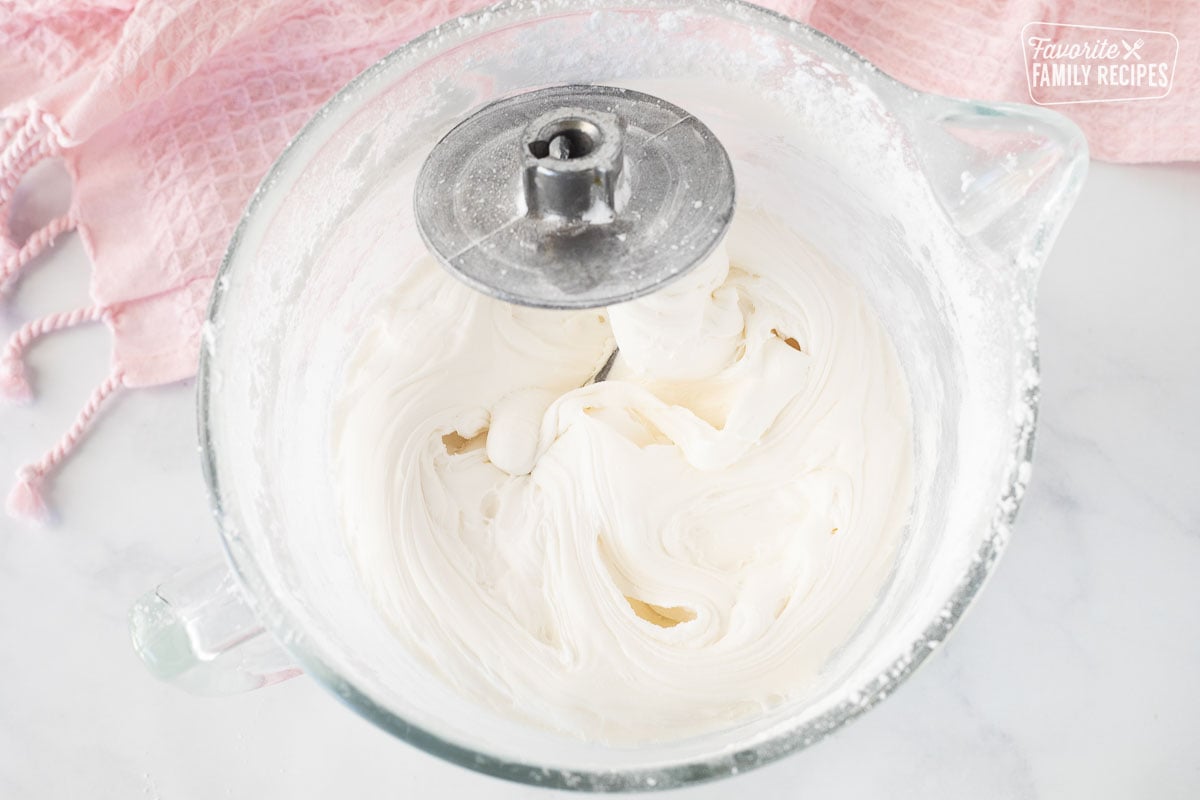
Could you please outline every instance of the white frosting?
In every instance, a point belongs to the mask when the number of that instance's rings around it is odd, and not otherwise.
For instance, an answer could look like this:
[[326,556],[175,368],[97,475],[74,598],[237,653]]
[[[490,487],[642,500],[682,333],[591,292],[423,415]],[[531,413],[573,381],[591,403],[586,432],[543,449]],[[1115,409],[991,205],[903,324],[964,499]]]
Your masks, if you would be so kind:
[[[672,738],[719,727],[777,703],[803,697],[825,663],[869,611],[889,573],[911,499],[912,448],[908,393],[893,347],[857,286],[769,216],[742,210],[723,246],[690,275],[647,298],[605,310],[549,311],[511,306],[479,294],[452,279],[427,255],[406,269],[394,293],[381,301],[348,367],[333,426],[336,479],[352,555],[372,599],[403,640],[456,690],[504,713],[582,737],[627,742]],[[606,381],[588,383],[618,344],[621,350]]]

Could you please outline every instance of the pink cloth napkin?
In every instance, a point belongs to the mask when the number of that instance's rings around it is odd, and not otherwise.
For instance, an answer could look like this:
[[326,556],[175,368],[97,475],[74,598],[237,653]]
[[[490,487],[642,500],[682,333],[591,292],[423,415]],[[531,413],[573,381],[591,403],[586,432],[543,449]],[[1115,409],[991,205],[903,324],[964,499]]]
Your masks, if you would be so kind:
[[[194,374],[207,296],[230,235],[256,184],[293,134],[344,83],[379,57],[432,25],[487,4],[484,0],[0,0],[0,290],[63,232],[77,230],[93,266],[90,306],[31,321],[13,333],[0,354],[0,395],[27,400],[32,392],[21,356],[43,334],[86,322],[103,321],[115,335],[111,373],[89,398],[75,423],[48,453],[20,471],[7,505],[13,516],[45,519],[44,480],[74,448],[106,398],[118,390],[180,381]],[[882,0],[770,0],[762,4],[790,14],[848,44],[890,74],[920,89],[987,100],[1029,101],[1020,31],[1027,22],[1040,21],[1172,31],[1181,42],[1172,94],[1162,100],[1058,107],[1084,128],[1095,157],[1123,162],[1200,160],[1200,4],[1189,0],[1146,0],[1122,5],[1092,0],[1039,0],[893,3]],[[44,158],[61,158],[75,182],[70,211],[18,244],[7,235],[9,208],[20,176]]]

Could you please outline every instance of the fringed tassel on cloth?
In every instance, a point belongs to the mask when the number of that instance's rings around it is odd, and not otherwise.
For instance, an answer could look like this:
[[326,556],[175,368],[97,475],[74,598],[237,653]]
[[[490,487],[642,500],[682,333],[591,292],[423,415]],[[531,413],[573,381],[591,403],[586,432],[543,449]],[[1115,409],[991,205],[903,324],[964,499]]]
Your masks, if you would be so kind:
[[[86,308],[42,318],[23,327],[12,336],[0,357],[0,398],[21,402],[31,400],[32,392],[21,357],[24,349],[36,338],[48,332],[103,317],[106,311],[100,308]],[[15,189],[25,171],[43,158],[57,152],[57,148],[47,144],[45,140],[31,139],[38,130],[31,115],[24,125],[7,124],[3,130],[4,140],[0,145],[0,217],[7,234],[7,212]],[[60,235],[76,228],[79,222],[72,211],[52,220],[33,234],[12,254],[0,259],[0,299],[18,272],[51,246]]]
[[54,243],[58,236],[77,227],[77,220],[72,212],[56,218],[34,233],[12,255],[0,262],[0,297],[4,294],[11,279],[24,267]]
[[[51,245],[60,235],[78,227],[73,211],[56,218],[34,233],[20,246],[13,240],[8,222],[13,198],[24,175],[42,160],[62,154],[70,139],[53,116],[31,104],[22,115],[0,119],[0,280],[0,297],[17,273]],[[123,373],[117,368],[92,394],[77,418],[59,442],[38,461],[19,469],[16,483],[8,497],[6,507],[11,517],[41,523],[48,521],[50,514],[45,499],[45,485],[48,477],[76,447],[106,399],[125,384]],[[24,350],[36,339],[50,332],[108,318],[108,308],[89,307],[47,316],[27,324],[13,334],[0,355],[0,397],[27,401],[33,395],[23,360]]]
[[68,214],[55,220],[33,235],[20,248],[13,237],[9,223],[12,202],[20,182],[32,167],[45,159],[61,155],[65,146],[71,141],[54,116],[30,103],[20,115],[3,117],[0,121],[0,296],[4,292],[12,277],[63,232],[75,227],[75,220]]
[[11,518],[44,524],[51,516],[45,500],[45,484],[48,476],[78,445],[102,405],[110,396],[124,385],[124,374],[117,368],[110,376],[95,389],[74,423],[58,443],[37,462],[22,468],[17,472],[17,482],[8,497],[6,508]]
[[27,375],[23,359],[24,350],[36,339],[51,332],[68,328],[87,322],[101,321],[108,317],[109,311],[106,307],[93,306],[46,316],[25,325],[13,334],[0,355],[0,397],[16,402],[26,402],[32,399],[33,393]]
[[44,476],[38,473],[32,467],[26,467],[17,472],[17,482],[10,493],[7,500],[6,509],[10,517],[40,525],[48,522],[50,518],[49,510],[45,502],[43,488]]
[[0,129],[0,208],[3,218],[7,220],[7,208],[20,181],[26,172],[43,159],[61,154],[70,139],[52,114],[30,105],[22,117],[6,117]]

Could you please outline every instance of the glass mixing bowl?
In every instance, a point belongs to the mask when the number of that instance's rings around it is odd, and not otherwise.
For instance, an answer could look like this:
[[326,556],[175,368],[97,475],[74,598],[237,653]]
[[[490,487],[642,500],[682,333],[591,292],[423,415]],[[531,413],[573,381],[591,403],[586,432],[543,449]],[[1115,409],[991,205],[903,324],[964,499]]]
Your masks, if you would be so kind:
[[[361,715],[403,740],[471,769],[526,783],[586,790],[661,789],[737,773],[813,744],[891,694],[950,632],[987,577],[1004,545],[1029,475],[1038,383],[1033,297],[1041,265],[1086,172],[1086,148],[1079,130],[1057,114],[1030,107],[973,103],[923,94],[897,83],[840,45],[801,24],[752,5],[714,0],[518,0],[449,22],[381,60],[339,93],[286,149],[253,197],[221,267],[205,331],[199,374],[200,443],[215,514],[235,577],[223,565],[195,570],[145,596],[132,611],[134,643],[154,672],[199,692],[230,692],[273,682],[304,670]],[[394,256],[420,247],[412,216],[412,167],[453,124],[491,100],[561,82],[617,85],[653,93],[696,114],[720,137],[735,166],[739,205],[767,208],[860,282],[894,341],[912,393],[916,489],[910,520],[894,569],[874,608],[826,665],[809,695],[717,732],[633,748],[588,743],[527,726],[472,705],[444,685],[404,648],[361,590],[343,542],[330,474],[329,407],[365,313],[405,266]]]

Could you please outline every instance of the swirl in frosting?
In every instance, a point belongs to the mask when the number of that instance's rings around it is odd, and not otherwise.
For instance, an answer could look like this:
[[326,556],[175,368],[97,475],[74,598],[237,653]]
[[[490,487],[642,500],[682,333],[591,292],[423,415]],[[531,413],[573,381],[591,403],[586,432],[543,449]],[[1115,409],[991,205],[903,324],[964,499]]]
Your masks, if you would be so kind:
[[[407,645],[460,693],[505,714],[584,738],[622,743],[668,739],[716,728],[801,696],[871,608],[888,576],[909,510],[913,456],[908,391],[893,347],[859,287],[769,215],[741,210],[724,244],[694,271],[654,295],[607,309],[552,311],[507,305],[458,283],[426,255],[411,265],[365,326],[333,413],[335,470],[350,550],[372,601]],[[605,380],[592,380],[617,350]]]

